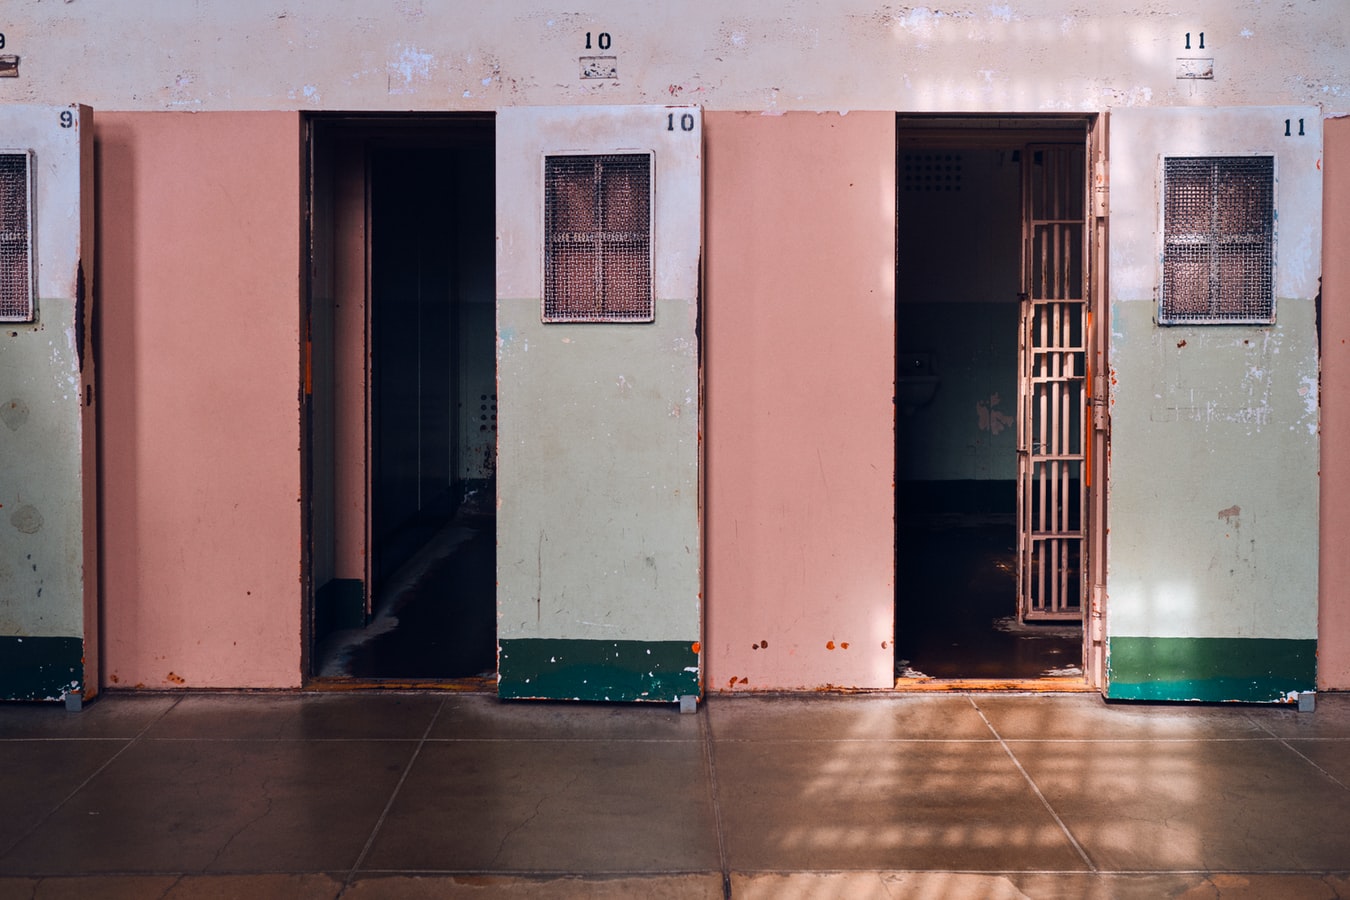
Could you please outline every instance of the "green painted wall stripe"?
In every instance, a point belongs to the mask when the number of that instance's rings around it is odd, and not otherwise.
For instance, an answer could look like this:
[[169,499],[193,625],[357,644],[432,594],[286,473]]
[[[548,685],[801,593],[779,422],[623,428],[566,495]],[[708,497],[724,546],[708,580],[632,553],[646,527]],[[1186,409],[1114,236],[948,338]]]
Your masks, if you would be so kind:
[[67,692],[82,688],[84,680],[83,639],[74,637],[30,637],[0,636],[0,700],[62,700]]
[[1289,691],[1315,691],[1317,641],[1309,640],[1242,638],[1171,638],[1113,637],[1108,640],[1108,697],[1112,699],[1266,702],[1286,701]]
[[499,644],[499,697],[514,699],[569,699],[599,701],[632,701],[677,702],[682,695],[701,695],[696,644],[688,641],[614,641],[610,640],[532,639],[502,639]]

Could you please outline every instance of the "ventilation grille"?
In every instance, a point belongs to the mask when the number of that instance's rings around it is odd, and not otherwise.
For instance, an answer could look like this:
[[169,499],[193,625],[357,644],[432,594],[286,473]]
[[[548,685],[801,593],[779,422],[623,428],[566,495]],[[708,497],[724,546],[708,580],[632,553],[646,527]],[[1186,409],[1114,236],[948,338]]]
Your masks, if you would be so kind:
[[33,320],[34,302],[31,201],[30,160],[28,153],[0,153],[0,321],[29,321]]
[[903,161],[902,190],[909,192],[919,191],[926,192],[948,192],[961,190],[963,161],[961,153],[941,152],[909,153],[904,155]]
[[1159,322],[1167,323],[1270,323],[1273,316],[1274,159],[1269,156],[1170,158],[1164,160],[1164,258]]
[[543,315],[544,322],[648,322],[653,320],[651,245],[651,157],[647,154],[551,156],[545,158],[545,259]]

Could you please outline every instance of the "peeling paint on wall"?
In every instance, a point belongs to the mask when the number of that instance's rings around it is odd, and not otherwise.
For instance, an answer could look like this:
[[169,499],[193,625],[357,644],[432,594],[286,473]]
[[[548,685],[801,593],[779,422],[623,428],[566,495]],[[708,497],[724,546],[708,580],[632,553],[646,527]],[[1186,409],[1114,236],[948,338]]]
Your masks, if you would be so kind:
[[976,410],[979,429],[997,435],[1006,429],[1014,427],[1016,423],[1015,416],[1006,414],[998,409],[1001,402],[1000,394],[992,393],[987,401],[982,400],[977,402]]
[[96,505],[94,499],[93,408],[85,402],[87,384],[92,389],[93,368],[80,341],[87,337],[81,268],[89,264],[86,241],[92,241],[92,198],[82,194],[92,173],[93,146],[92,121],[86,108],[0,104],[0,127],[8,147],[31,150],[41,169],[34,181],[37,279],[36,320],[8,329],[0,359],[0,419],[7,426],[0,430],[0,506],[5,526],[0,531],[0,672],[0,699],[57,699],[74,690],[96,695],[98,684],[84,685],[85,659],[97,671]]
[[[1113,648],[1137,641],[1151,653],[1168,640],[1190,652],[1199,640],[1297,641],[1303,652],[1316,645],[1319,527],[1316,276],[1321,205],[1319,120],[1314,110],[1245,108],[1214,110],[1119,110],[1111,118],[1111,421],[1107,633]],[[1218,155],[1250,148],[1252,152],[1274,151],[1280,176],[1274,290],[1277,318],[1273,324],[1163,326],[1157,325],[1159,157]],[[1310,139],[1279,144],[1286,117],[1305,117]],[[1243,699],[1242,689],[1225,681],[1209,699]],[[1141,671],[1125,676],[1113,660],[1113,678],[1146,678]],[[1158,686],[1158,698],[1190,688]],[[1308,679],[1301,662],[1290,678]]]
[[416,47],[399,45],[395,47],[388,65],[388,93],[392,95],[413,94],[421,87],[429,85],[434,58],[433,54]]
[[[722,109],[890,109],[916,111],[1088,110],[1143,105],[1324,103],[1332,113],[1349,111],[1341,10],[1333,3],[1231,5],[1220,0],[1202,0],[1187,7],[1186,21],[1204,22],[1210,35],[1234,34],[1242,40],[1205,48],[1221,75],[1203,82],[1175,77],[1187,26],[1172,8],[1092,9],[1058,0],[942,5],[880,5],[870,0],[799,6],[787,12],[772,6],[702,4],[678,0],[659,10],[588,2],[565,12],[548,6],[484,6],[457,0],[432,4],[402,0],[393,12],[378,0],[295,0],[279,13],[233,4],[181,4],[157,0],[130,7],[106,5],[59,17],[39,3],[11,4],[6,21],[10,55],[24,58],[24,77],[7,80],[6,100],[62,102],[73,95],[103,109],[481,109],[486,105],[554,105],[575,102],[664,103],[675,97]],[[126,48],[150,42],[166,52],[130,57]],[[599,78],[586,78],[583,60],[605,61]],[[605,49],[593,39],[602,33],[611,37]]]

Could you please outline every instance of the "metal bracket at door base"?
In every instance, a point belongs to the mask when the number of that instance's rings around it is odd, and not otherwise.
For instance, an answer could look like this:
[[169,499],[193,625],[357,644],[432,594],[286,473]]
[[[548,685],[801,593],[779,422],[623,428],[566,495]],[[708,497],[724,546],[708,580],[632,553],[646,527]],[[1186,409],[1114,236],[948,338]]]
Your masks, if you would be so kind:
[[1105,636],[1103,602],[1104,592],[1104,585],[1096,584],[1092,588],[1089,621],[1088,619],[1089,639],[1093,644],[1100,644],[1104,642]]

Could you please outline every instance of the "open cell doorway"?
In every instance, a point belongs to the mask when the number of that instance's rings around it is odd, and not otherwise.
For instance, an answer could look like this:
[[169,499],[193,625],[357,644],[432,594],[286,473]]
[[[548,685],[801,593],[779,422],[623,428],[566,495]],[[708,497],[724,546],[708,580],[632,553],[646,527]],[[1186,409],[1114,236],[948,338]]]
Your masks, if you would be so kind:
[[319,116],[308,119],[310,279],[303,319],[307,350],[304,368],[309,676],[313,677],[405,681],[441,681],[493,677],[496,667],[495,562],[495,472],[496,444],[494,126],[492,116]]
[[899,117],[897,136],[896,417],[896,674],[900,687],[946,681],[1085,686],[1084,611],[1087,607],[1091,445],[1090,410],[1092,225],[1087,165],[1091,124],[1081,118]]

